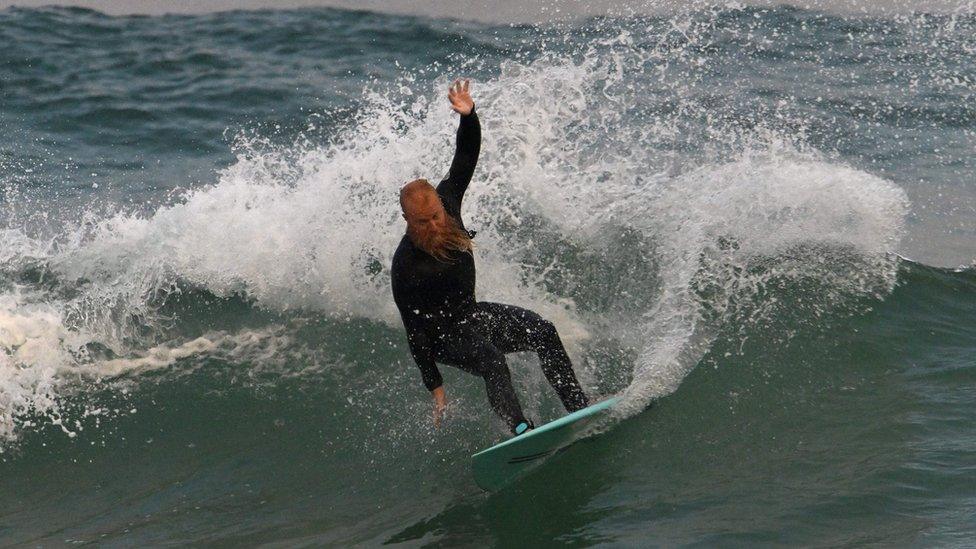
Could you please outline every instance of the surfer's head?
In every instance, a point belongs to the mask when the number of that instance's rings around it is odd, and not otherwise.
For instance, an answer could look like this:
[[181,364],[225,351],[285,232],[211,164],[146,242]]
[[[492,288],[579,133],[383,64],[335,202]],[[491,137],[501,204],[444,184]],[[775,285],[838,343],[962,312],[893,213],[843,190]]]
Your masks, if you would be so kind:
[[436,190],[426,179],[417,179],[406,184],[400,191],[400,203],[404,218],[407,223],[407,234],[414,244],[432,256],[442,261],[447,261],[451,250],[471,252],[472,246],[470,238],[453,217],[447,214]]

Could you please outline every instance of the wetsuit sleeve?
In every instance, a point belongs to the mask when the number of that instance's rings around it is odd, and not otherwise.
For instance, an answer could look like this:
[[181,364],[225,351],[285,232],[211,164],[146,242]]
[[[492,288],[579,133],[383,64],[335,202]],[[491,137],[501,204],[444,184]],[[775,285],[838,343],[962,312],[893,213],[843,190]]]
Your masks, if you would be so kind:
[[477,113],[473,107],[470,114],[461,116],[456,138],[456,148],[454,156],[447,178],[438,185],[437,189],[440,195],[450,202],[459,211],[462,198],[473,175],[480,154],[481,138],[481,129]]
[[427,335],[421,328],[420,324],[408,313],[402,316],[407,335],[410,351],[421,373],[423,382],[426,388],[431,391],[442,385],[443,381],[433,357],[433,350]]

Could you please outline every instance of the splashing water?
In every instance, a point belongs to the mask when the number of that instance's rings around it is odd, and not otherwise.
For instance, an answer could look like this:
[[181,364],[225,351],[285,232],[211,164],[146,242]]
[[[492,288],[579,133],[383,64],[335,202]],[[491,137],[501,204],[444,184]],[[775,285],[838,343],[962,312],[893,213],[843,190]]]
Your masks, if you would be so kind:
[[[595,22],[589,42],[566,50],[567,37],[556,32],[543,37],[541,51],[500,61],[474,60],[464,69],[477,74],[473,89],[484,128],[482,155],[462,211],[468,226],[477,230],[478,294],[481,299],[521,304],[555,321],[590,388],[606,377],[626,379],[624,413],[633,413],[674,389],[702,356],[736,303],[760,295],[771,279],[817,279],[817,306],[825,310],[851,295],[882,295],[893,286],[908,199],[899,186],[822,154],[803,140],[802,120],[787,106],[765,113],[770,118],[754,125],[712,106],[708,90],[720,68],[702,52],[727,40],[712,17]],[[242,136],[235,145],[237,160],[210,186],[185,192],[181,199],[149,213],[94,216],[48,243],[12,229],[2,251],[7,273],[43,272],[47,282],[29,299],[14,291],[0,299],[0,389],[0,437],[15,437],[18,417],[31,412],[56,416],[59,393],[76,377],[113,377],[214,350],[213,339],[170,342],[165,304],[183,291],[202,291],[221,298],[240,296],[259,308],[279,315],[296,310],[337,319],[365,319],[400,329],[389,289],[388,264],[403,230],[395,196],[401,184],[416,177],[440,178],[450,162],[456,119],[441,99],[450,72],[436,67],[404,72],[396,84],[367,86],[360,111],[324,144],[303,136],[284,146]],[[594,340],[631,351],[632,360],[606,363],[592,354]],[[93,341],[112,350],[109,358],[85,356],[84,349]],[[826,250],[843,250],[849,261],[839,262]]]

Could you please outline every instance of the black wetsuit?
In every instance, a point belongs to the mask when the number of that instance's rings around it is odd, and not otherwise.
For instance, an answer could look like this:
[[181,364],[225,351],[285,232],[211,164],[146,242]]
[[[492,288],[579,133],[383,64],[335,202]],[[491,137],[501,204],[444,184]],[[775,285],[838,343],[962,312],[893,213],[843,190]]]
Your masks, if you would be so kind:
[[[442,378],[435,362],[448,364],[484,378],[491,407],[512,427],[525,420],[511,378],[504,355],[511,352],[532,351],[538,354],[544,374],[559,396],[567,412],[587,407],[588,402],[574,374],[571,362],[554,326],[534,312],[514,306],[475,301],[475,265],[472,253],[452,251],[450,261],[441,261],[421,250],[405,234],[394,255],[391,274],[393,294],[405,327],[411,352],[422,374],[423,382],[429,391],[441,386]],[[477,114],[473,111],[470,115],[462,116],[457,134],[456,152],[447,178],[436,187],[446,212],[464,228],[460,213],[461,201],[475,169],[480,150],[481,132]]]

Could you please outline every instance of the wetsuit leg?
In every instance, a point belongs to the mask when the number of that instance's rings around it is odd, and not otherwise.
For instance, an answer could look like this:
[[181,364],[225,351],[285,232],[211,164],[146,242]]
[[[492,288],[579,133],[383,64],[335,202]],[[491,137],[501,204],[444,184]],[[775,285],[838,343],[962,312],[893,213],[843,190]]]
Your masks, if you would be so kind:
[[504,354],[479,332],[469,325],[456,327],[449,336],[440,339],[434,346],[435,359],[481,377],[485,380],[489,402],[494,411],[513,429],[521,422],[526,421],[514,387]]
[[502,353],[528,351],[537,352],[543,373],[558,395],[567,411],[572,412],[588,406],[588,400],[576,377],[569,357],[553,324],[532,311],[515,306],[486,302],[478,302],[472,316],[480,332]]

